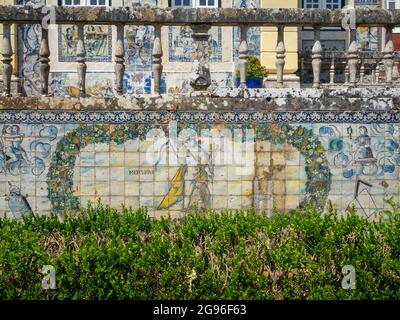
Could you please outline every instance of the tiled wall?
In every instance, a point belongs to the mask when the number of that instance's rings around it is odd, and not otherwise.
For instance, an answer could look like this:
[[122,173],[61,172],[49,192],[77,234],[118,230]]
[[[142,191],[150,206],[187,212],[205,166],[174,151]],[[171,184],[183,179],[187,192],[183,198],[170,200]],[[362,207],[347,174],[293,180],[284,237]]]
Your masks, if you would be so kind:
[[322,210],[328,205],[344,210],[354,204],[365,216],[375,216],[385,208],[384,198],[392,196],[399,200],[400,136],[399,115],[394,113],[293,113],[287,112],[273,115],[266,113],[181,113],[173,115],[161,112],[99,112],[95,113],[75,112],[2,112],[0,118],[0,211],[16,217],[35,211],[46,214],[53,210],[59,213],[76,209],[100,198],[102,202],[117,208],[123,204],[127,206],[147,206],[153,215],[170,214],[178,217],[191,208],[255,208],[262,210],[282,209],[286,211],[312,202]]

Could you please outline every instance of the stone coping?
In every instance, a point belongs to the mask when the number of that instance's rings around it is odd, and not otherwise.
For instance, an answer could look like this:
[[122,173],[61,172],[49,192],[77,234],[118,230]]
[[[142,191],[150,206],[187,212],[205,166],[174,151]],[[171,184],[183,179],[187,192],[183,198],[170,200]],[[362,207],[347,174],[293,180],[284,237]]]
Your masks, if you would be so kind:
[[[174,25],[207,24],[226,26],[240,25],[265,26],[283,25],[288,26],[310,26],[314,25],[327,26],[341,26],[346,14],[345,10],[286,8],[271,9],[265,8],[249,9],[227,8],[153,8],[146,6],[118,7],[70,6],[65,7],[59,6],[46,6],[54,8],[56,24],[80,23],[101,24],[131,24],[142,25],[151,24]],[[0,5],[0,22],[7,23],[40,23],[48,13],[47,9],[42,12],[42,7],[6,5]],[[356,25],[377,26],[400,25],[400,10],[388,10],[380,8],[356,8]]]
[[400,90],[394,87],[390,88],[383,87],[361,88],[342,87],[334,89],[330,88],[317,89],[313,88],[281,88],[247,89],[217,87],[206,92],[195,92],[184,94],[142,95],[124,95],[106,98],[90,96],[77,98],[65,97],[0,97],[0,110],[49,110],[66,111],[70,110],[83,111],[165,111],[306,111],[400,111]]

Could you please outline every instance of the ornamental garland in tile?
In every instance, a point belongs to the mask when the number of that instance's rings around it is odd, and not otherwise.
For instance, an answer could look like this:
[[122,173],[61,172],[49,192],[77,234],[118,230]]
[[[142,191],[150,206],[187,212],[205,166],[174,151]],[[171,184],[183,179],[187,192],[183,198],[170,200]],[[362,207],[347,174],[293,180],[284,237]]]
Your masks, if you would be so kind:
[[302,126],[295,127],[284,124],[259,124],[256,129],[256,140],[268,140],[275,144],[281,144],[287,142],[297,149],[305,158],[305,169],[307,178],[306,185],[306,195],[299,207],[302,208],[306,205],[316,206],[321,213],[324,208],[330,190],[332,175],[329,168],[329,163],[325,154],[326,150],[316,136],[314,136],[313,131]]
[[[58,143],[52,158],[47,176],[48,192],[53,212],[58,213],[76,211],[80,209],[79,197],[74,195],[73,180],[76,158],[82,149],[91,144],[115,142],[118,146],[128,141],[138,138],[144,138],[147,132],[154,128],[148,125],[142,124],[117,125],[111,129],[110,125],[102,124],[100,125],[81,125],[75,130],[66,134]],[[331,173],[329,169],[328,161],[325,155],[325,150],[318,138],[314,136],[312,131],[301,126],[296,128],[286,124],[258,124],[256,128],[256,141],[270,140],[272,144],[281,144],[287,142],[297,149],[305,157],[307,178],[306,185],[306,195],[299,207],[303,207],[307,204],[316,205],[321,212],[325,206],[331,183]]]
[[81,125],[75,130],[66,134],[57,144],[56,150],[53,155],[47,176],[48,188],[48,192],[52,207],[53,212],[58,213],[80,210],[80,202],[78,197],[74,195],[73,183],[74,169],[77,155],[88,145],[102,143],[108,144],[112,141],[118,145],[122,144],[126,141],[135,139],[139,136],[143,136],[149,127],[144,125],[135,124],[129,125],[118,125],[114,130],[110,132],[110,125]]

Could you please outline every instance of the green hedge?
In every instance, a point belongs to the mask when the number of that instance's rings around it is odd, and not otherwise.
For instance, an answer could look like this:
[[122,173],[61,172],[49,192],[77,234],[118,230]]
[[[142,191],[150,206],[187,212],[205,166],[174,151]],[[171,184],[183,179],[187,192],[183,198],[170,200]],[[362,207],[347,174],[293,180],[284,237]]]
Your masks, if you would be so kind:
[[[191,213],[180,221],[168,219],[152,220],[144,208],[134,211],[127,209],[118,211],[99,205],[97,209],[89,208],[76,217],[68,217],[61,221],[55,216],[26,218],[21,222],[4,218],[0,220],[0,298],[5,299],[383,299],[400,298],[400,220],[396,212],[386,212],[391,217],[383,222],[372,223],[354,213],[343,219],[334,212],[320,216],[316,210],[309,209],[288,214],[276,214],[271,218],[253,212]],[[53,265],[56,270],[56,290],[45,290],[40,286],[43,276],[37,270],[45,265]],[[342,288],[342,268],[346,265],[354,265],[356,272],[356,290],[346,290]]]

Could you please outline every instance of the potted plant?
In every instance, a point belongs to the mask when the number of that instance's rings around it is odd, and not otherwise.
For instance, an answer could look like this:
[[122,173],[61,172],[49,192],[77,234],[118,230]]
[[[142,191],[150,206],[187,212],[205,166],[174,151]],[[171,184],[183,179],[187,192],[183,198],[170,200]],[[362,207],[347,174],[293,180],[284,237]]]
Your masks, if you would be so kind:
[[[261,64],[260,60],[256,57],[251,55],[248,59],[248,63],[246,71],[246,84],[248,88],[262,88],[263,86],[263,80],[267,75],[267,71],[265,67],[261,65]],[[239,87],[240,85],[240,74],[238,70],[236,73],[236,86]]]

